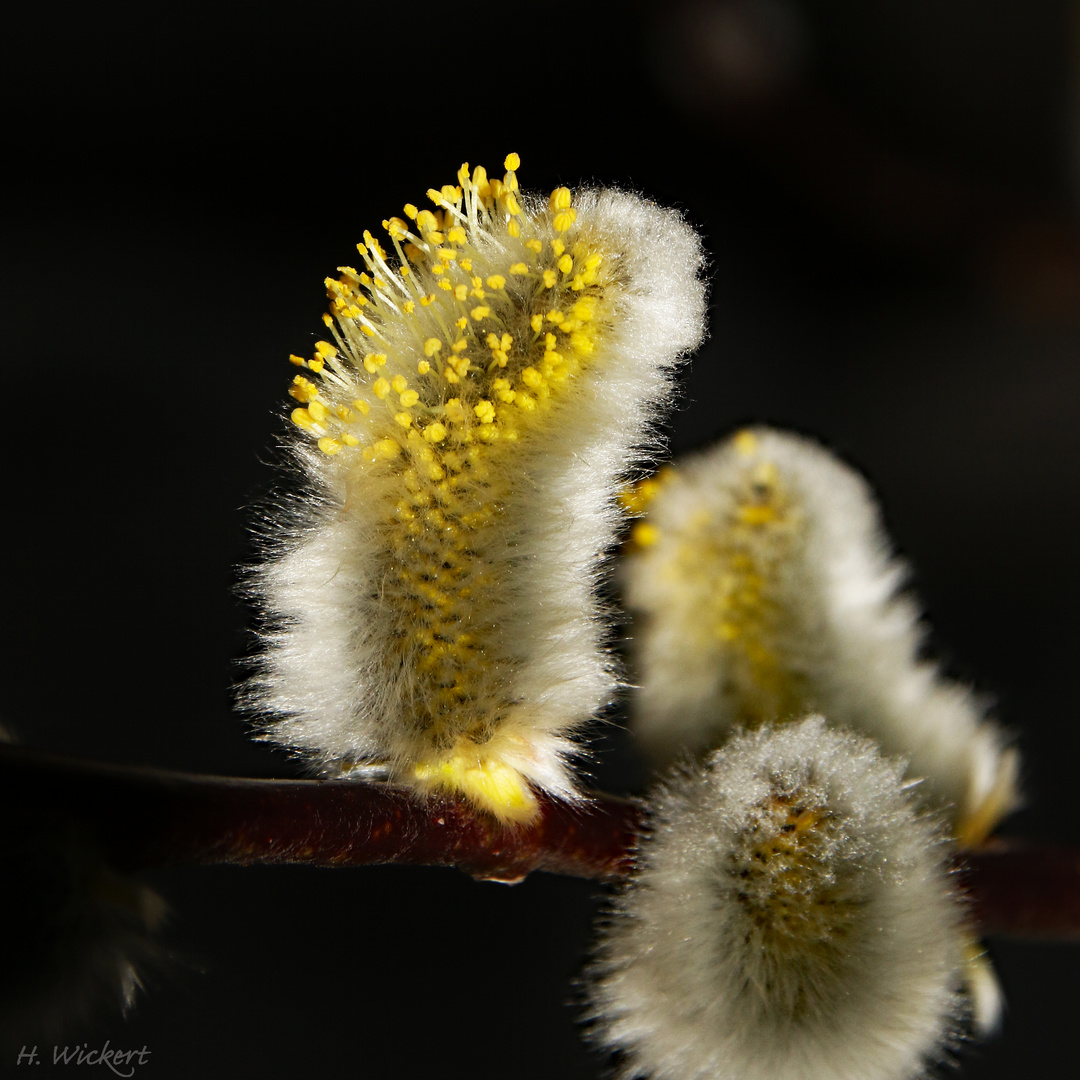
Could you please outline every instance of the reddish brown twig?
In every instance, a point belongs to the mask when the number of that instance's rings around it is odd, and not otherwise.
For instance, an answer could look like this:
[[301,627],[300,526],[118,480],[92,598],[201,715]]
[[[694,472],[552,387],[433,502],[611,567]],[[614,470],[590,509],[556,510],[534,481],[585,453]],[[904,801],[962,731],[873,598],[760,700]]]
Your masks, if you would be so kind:
[[461,802],[445,799],[422,800],[392,785],[351,780],[267,780],[214,777],[83,762],[5,746],[0,751],[0,803],[6,802],[6,820],[32,812],[37,820],[61,814],[80,823],[118,869],[139,869],[154,865],[182,863],[305,863],[330,867],[391,863],[457,867],[479,878],[517,881],[534,870],[598,879],[617,877],[628,869],[638,812],[636,803],[600,794],[577,806],[545,799],[538,819],[526,828],[507,828]]
[[[57,818],[77,822],[119,870],[135,870],[163,864],[263,864],[302,863],[324,866],[352,866],[390,863],[456,867],[479,878],[513,882],[536,870],[595,879],[617,879],[628,872],[642,810],[632,801],[597,794],[578,807],[544,798],[538,820],[527,827],[507,828],[463,803],[446,799],[423,800],[388,784],[348,780],[257,780],[195,775],[86,762],[0,746],[0,806],[7,822],[29,815],[40,825]],[[1064,939],[1080,939],[1080,850],[1014,843],[993,845],[966,854],[960,872],[978,926],[985,934]]]

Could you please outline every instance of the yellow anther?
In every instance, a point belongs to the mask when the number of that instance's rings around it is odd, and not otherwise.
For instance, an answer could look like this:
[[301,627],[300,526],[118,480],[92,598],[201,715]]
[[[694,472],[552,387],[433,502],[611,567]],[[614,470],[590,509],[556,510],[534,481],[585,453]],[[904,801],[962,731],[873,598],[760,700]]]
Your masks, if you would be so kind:
[[412,416],[407,412],[401,412],[394,415],[395,421],[404,428],[409,428],[412,423]]
[[595,342],[591,334],[581,331],[574,331],[570,336],[569,340],[571,347],[579,356],[586,357],[591,356],[595,348]]
[[376,396],[381,400],[385,400],[389,394],[391,389],[389,381],[385,377],[381,377],[373,384],[372,389]]
[[573,258],[568,254],[563,254],[559,259],[557,263],[558,269],[565,275],[569,275],[573,268]]
[[452,243],[462,245],[467,242],[467,235],[464,229],[460,226],[456,226],[447,231],[447,239]]
[[454,297],[459,301],[464,301],[467,299],[469,290],[465,284],[459,284],[453,289]]
[[387,460],[392,459],[400,453],[400,445],[395,441],[387,438],[380,440],[373,444],[372,448],[375,459],[383,459]]
[[506,194],[504,204],[507,211],[511,216],[518,216],[521,212],[521,206],[515,194],[511,191]]
[[318,395],[318,389],[314,383],[302,376],[296,376],[293,381],[293,385],[289,388],[289,394],[295,399],[301,402],[306,403],[311,401]]
[[521,373],[522,381],[531,388],[536,389],[542,384],[543,378],[539,372],[534,368],[530,366],[523,369]]
[[473,410],[476,416],[480,419],[482,424],[489,424],[494,421],[495,413],[495,409],[493,403],[489,400],[485,399],[481,399]]
[[419,395],[416,390],[407,390],[399,394],[400,405],[405,408],[409,408],[415,405],[418,401]]
[[553,221],[553,227],[558,232],[566,232],[573,224],[576,219],[576,209],[572,208],[555,213]]
[[491,197],[489,180],[486,170],[483,166],[478,166],[473,169],[472,178],[472,183],[483,203],[487,206]]
[[494,290],[500,290],[504,288],[507,280],[501,275],[496,274],[488,277],[486,282],[489,287]]
[[568,210],[571,206],[572,200],[572,194],[568,187],[558,187],[552,191],[549,200],[549,206],[552,212],[556,212]]
[[404,206],[404,212],[410,220],[415,220],[418,214],[418,210],[416,206],[410,203]]
[[742,430],[733,438],[733,445],[740,456],[748,457],[753,455],[756,451],[759,445],[759,441],[755,434],[750,430]]
[[431,364],[426,360],[419,360],[417,367],[418,373],[421,375],[425,375],[431,371]]
[[424,234],[437,231],[438,225],[435,216],[427,209],[418,212],[416,219],[417,226]]
[[447,436],[447,428],[441,423],[437,421],[428,425],[423,432],[423,438],[428,442],[434,444],[441,442]]
[[[415,302],[409,299],[403,306],[404,313],[411,316],[415,309]],[[402,274],[408,268],[402,268]]]
[[453,287],[450,281],[444,278],[438,282],[440,288],[446,291],[452,291]]
[[647,547],[655,545],[660,538],[660,532],[656,525],[649,522],[639,521],[631,528],[630,538],[634,543],[641,547]]
[[518,262],[512,265],[509,269],[509,274],[516,276],[524,276],[529,274],[529,270],[525,263]]
[[564,321],[564,317],[562,313],[556,310],[554,310],[547,313],[546,320],[556,325],[560,325]]
[[592,297],[584,297],[576,302],[571,309],[572,316],[584,323],[592,320],[595,314],[596,300]]
[[459,338],[451,347],[452,352],[456,354],[461,353],[467,346],[467,341],[463,338]]
[[408,231],[408,226],[406,222],[400,218],[396,217],[392,217],[383,223],[383,227],[394,240],[399,240],[403,238]]
[[515,171],[520,168],[520,156],[516,153],[513,152],[508,154],[504,161],[504,168],[508,171]]
[[359,444],[359,439],[354,435],[350,433],[347,433],[341,436],[342,441],[348,446],[353,447]]
[[315,425],[310,414],[306,408],[297,408],[292,411],[291,415],[291,419],[294,424],[304,430],[309,432],[315,430]]
[[298,356],[294,354],[290,354],[289,358],[289,362],[296,366],[302,367],[306,366],[307,362],[305,358]]
[[456,397],[448,400],[445,405],[445,411],[448,418],[452,421],[460,421],[464,416],[464,409],[460,400]]
[[534,239],[526,241],[525,246],[530,250],[536,254],[540,254],[543,249],[543,243],[539,240]]
[[332,344],[325,341],[318,341],[315,346],[316,351],[323,359],[337,357],[337,348]]
[[354,408],[358,410],[364,416],[368,415],[370,411],[370,404],[366,401],[362,399],[357,399],[352,402]]
[[530,324],[531,328],[535,333],[539,333],[542,329],[543,325],[543,316],[540,314],[536,314],[531,317]]
[[766,504],[762,505],[754,504],[740,506],[737,511],[738,520],[742,523],[753,526],[765,525],[777,519],[778,512],[776,507]]
[[468,321],[466,317],[463,316],[455,321],[454,325],[460,330],[464,330],[468,325]]
[[400,394],[408,388],[408,381],[403,375],[399,374],[393,377],[391,384],[395,392]]
[[543,272],[543,283],[546,288],[553,288],[558,280],[558,276],[555,270],[548,269]]
[[442,350],[442,341],[436,338],[429,338],[424,345],[424,354],[430,358]]
[[339,452],[342,448],[342,444],[338,439],[329,437],[323,437],[318,440],[318,447],[324,454],[331,456]]
[[480,306],[473,308],[470,313],[471,317],[478,322],[486,318],[490,315],[490,307],[481,304]]
[[317,400],[312,400],[308,406],[308,412],[313,420],[319,424],[327,417],[327,411],[325,406]]
[[507,232],[511,237],[516,238],[520,236],[521,232],[521,226],[519,222],[516,218],[511,218],[507,226]]

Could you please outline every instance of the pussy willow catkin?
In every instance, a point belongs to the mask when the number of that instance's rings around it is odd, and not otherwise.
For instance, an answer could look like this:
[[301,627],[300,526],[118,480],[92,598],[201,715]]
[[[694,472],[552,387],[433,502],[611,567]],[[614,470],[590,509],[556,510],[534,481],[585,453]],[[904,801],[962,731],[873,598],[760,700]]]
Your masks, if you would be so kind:
[[883,760],[871,740],[832,729],[817,717],[736,734],[702,766],[674,775],[655,793],[633,876],[611,903],[587,987],[594,1034],[606,1046],[621,1051],[619,1075],[660,1080],[912,1080],[923,1075],[956,1037],[963,1004],[958,993],[964,942],[962,910],[951,890],[945,848],[936,824],[917,810],[900,761]]
[[545,199],[518,190],[518,155],[510,154],[501,181],[463,164],[455,184],[427,192],[434,210],[405,205],[404,216],[385,220],[386,242],[364,233],[360,269],[343,267],[326,283],[332,307],[324,319],[329,333],[308,358],[294,356],[296,451],[311,493],[271,517],[269,557],[252,584],[270,619],[260,671],[248,687],[249,702],[267,717],[266,736],[299,751],[328,773],[367,763],[383,766],[398,783],[459,793],[503,820],[528,820],[536,811],[534,788],[572,799],[576,790],[566,762],[582,725],[610,700],[615,683],[595,586],[618,523],[617,486],[649,440],[649,423],[670,392],[670,370],[705,333],[701,243],[679,214],[622,191],[556,189]]
[[966,690],[942,677],[937,666],[920,658],[922,636],[916,604],[900,591],[906,569],[891,553],[870,488],[855,472],[816,443],[790,434],[760,428],[745,430],[718,447],[676,463],[626,493],[624,503],[644,516],[635,524],[624,579],[627,604],[637,615],[634,632],[641,689],[635,703],[634,729],[660,759],[717,746],[729,730],[821,712],[831,724],[860,731],[909,761],[909,777],[921,779],[918,796],[936,808],[947,808],[956,838],[963,844],[979,843],[1016,803],[1017,757]]

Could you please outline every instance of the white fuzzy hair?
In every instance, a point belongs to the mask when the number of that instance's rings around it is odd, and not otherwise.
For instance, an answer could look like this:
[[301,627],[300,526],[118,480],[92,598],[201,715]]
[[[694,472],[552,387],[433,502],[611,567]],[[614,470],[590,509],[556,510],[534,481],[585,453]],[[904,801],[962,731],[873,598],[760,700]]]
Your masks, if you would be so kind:
[[[378,763],[401,783],[459,790],[502,818],[528,817],[531,797],[508,794],[507,775],[562,797],[576,796],[566,760],[583,725],[611,700],[616,683],[596,586],[621,519],[614,496],[634,462],[656,442],[650,426],[671,392],[671,369],[705,333],[700,239],[678,213],[622,191],[594,190],[574,195],[575,218],[567,228],[568,190],[558,189],[549,201],[517,194],[519,213],[507,200],[513,176],[486,202],[463,165],[470,270],[447,261],[444,276],[478,286],[493,314],[476,326],[476,309],[458,321],[473,367],[460,378],[423,370],[449,354],[455,299],[429,272],[437,242],[455,220],[446,209],[441,233],[409,232],[422,257],[408,281],[386,261],[374,267],[401,292],[412,282],[431,289],[431,302],[404,317],[400,294],[369,288],[366,308],[381,357],[365,360],[372,338],[340,311],[333,373],[315,388],[327,408],[297,420],[309,435],[296,450],[312,494],[272,526],[270,556],[254,577],[254,592],[272,621],[259,673],[248,687],[248,700],[269,722],[266,736],[294,749],[331,774],[357,763]],[[447,670],[430,659],[435,645],[401,646],[431,623],[443,639],[450,617],[471,641],[460,707],[446,707]],[[403,598],[394,592],[397,573],[439,583],[447,520],[466,537],[453,556],[451,616],[427,615],[415,588]],[[399,398],[379,389],[375,377],[405,380],[420,393],[407,428],[376,397]],[[544,372],[555,347],[577,367],[545,398]],[[371,403],[371,412],[331,428],[335,409],[359,398]],[[445,474],[467,452],[474,454],[472,470],[436,484],[425,470]],[[471,767],[502,770],[493,781],[461,782]],[[546,304],[572,321],[535,329]],[[565,331],[585,311],[592,319],[578,337]],[[551,408],[519,411],[530,396]],[[501,427],[501,443],[478,441]],[[441,428],[450,431],[441,442],[425,441]],[[544,267],[562,284],[547,288]],[[583,296],[593,308],[572,307]]]
[[672,1080],[910,1080],[942,1056],[955,1037],[962,1002],[958,995],[962,915],[944,866],[946,848],[933,821],[913,808],[900,763],[882,759],[870,740],[828,727],[819,716],[806,721],[737,734],[701,768],[671,778],[651,804],[651,822],[640,844],[635,875],[611,905],[592,970],[589,992],[595,1034],[607,1047],[621,1051],[621,1076]]
[[819,445],[791,434],[755,427],[713,449],[678,462],[647,507],[645,545],[627,560],[624,582],[627,605],[636,613],[635,640],[641,690],[635,702],[634,730],[659,761],[717,746],[731,727],[819,711],[832,723],[871,735],[887,753],[905,756],[927,802],[952,808],[954,830],[962,841],[978,842],[1016,802],[1017,757],[965,688],[944,679],[936,665],[919,658],[923,635],[915,602],[900,591],[907,570],[891,553],[870,488],[860,476]]

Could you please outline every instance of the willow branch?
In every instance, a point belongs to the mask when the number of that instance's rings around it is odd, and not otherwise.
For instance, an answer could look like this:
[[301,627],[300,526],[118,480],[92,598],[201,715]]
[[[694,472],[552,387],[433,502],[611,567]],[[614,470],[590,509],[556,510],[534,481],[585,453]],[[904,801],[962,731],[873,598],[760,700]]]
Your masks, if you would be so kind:
[[[617,880],[629,871],[641,812],[639,803],[598,793],[579,806],[542,798],[539,817],[527,827],[506,827],[462,802],[448,799],[422,799],[388,784],[349,780],[274,780],[227,778],[94,763],[0,746],[0,805],[7,821],[31,818],[39,824],[57,818],[77,822],[117,869],[131,871],[172,864],[304,864],[322,866],[397,864],[455,867],[479,878],[515,882],[535,870],[602,880]],[[975,920],[983,934],[1080,940],[1080,850],[1019,842],[994,844],[966,853],[958,871]]]
[[529,827],[508,828],[457,800],[420,798],[392,785],[354,780],[275,780],[230,778],[109,765],[51,756],[19,748],[0,748],[0,803],[8,821],[31,812],[43,818],[60,815],[79,822],[106,857],[121,871],[170,864],[296,864],[352,866],[390,863],[458,867],[478,878],[517,881],[534,870],[598,879],[616,878],[628,870],[638,814],[637,803],[598,794],[578,806],[541,798],[541,813]]

